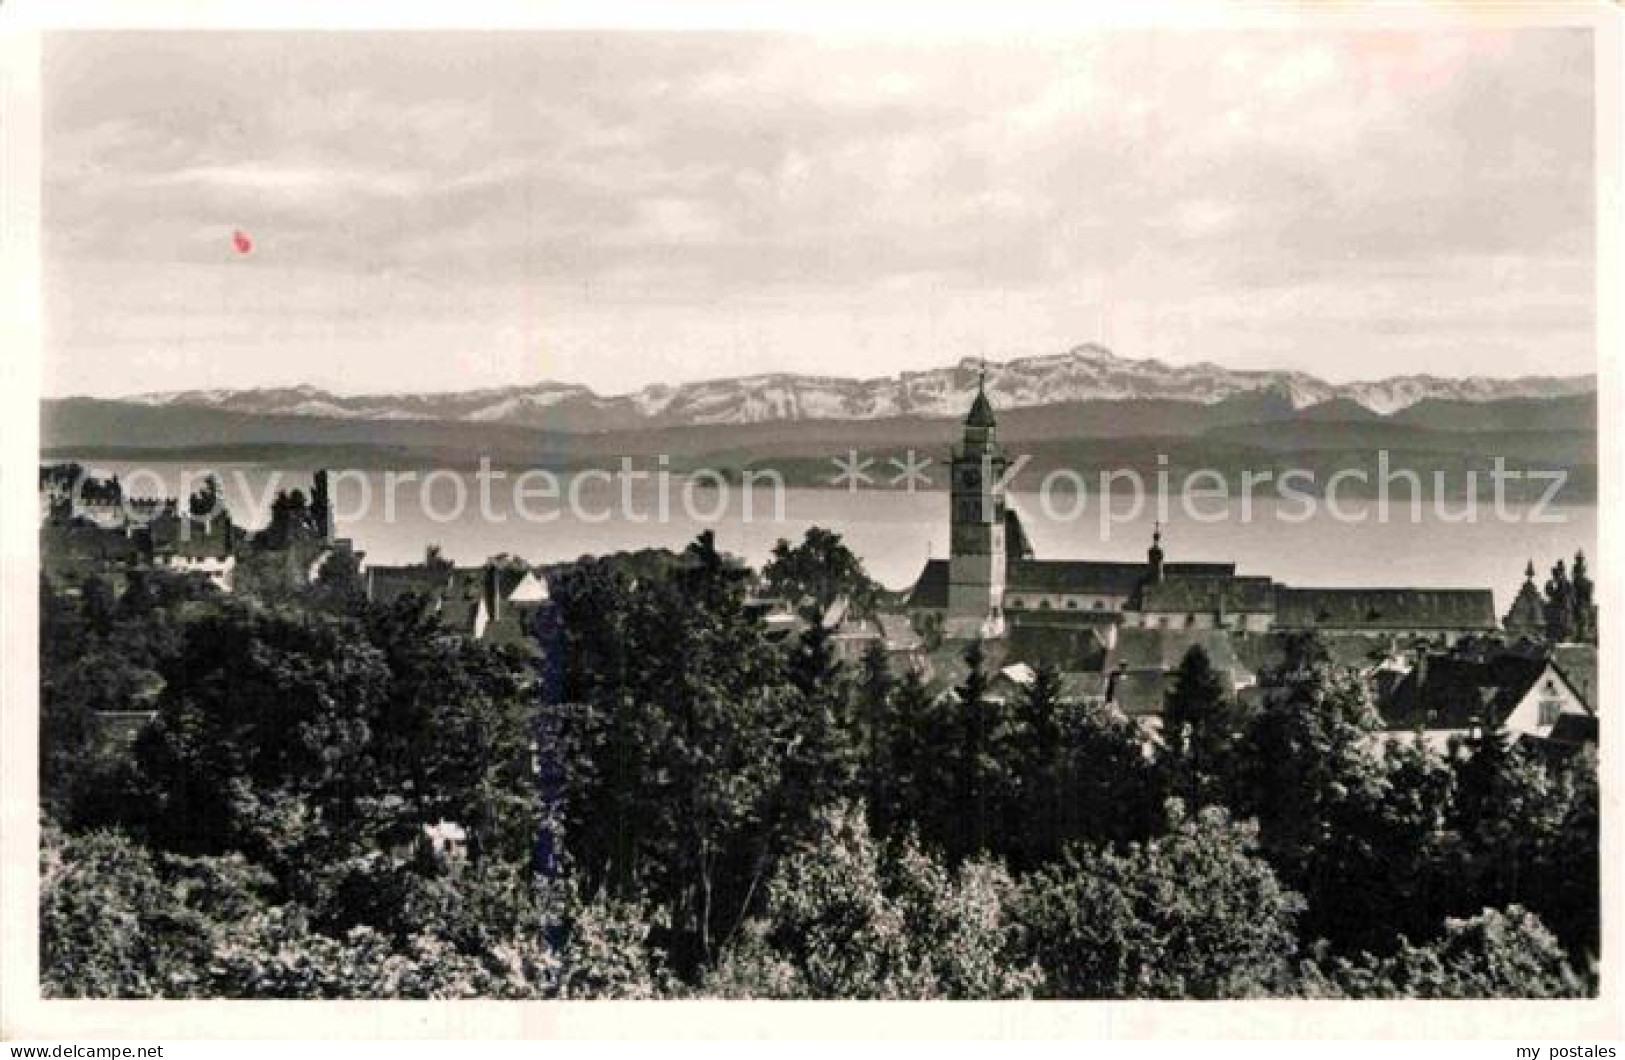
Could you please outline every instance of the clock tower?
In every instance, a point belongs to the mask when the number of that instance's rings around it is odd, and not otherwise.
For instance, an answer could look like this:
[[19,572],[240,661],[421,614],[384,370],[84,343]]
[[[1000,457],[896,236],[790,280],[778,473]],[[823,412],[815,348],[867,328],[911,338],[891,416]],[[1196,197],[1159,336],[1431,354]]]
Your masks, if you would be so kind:
[[985,368],[972,406],[965,421],[963,441],[951,454],[951,496],[948,606],[944,633],[951,638],[1000,637],[1004,630],[1003,605],[1006,573],[1005,502],[1002,481],[1008,463],[997,440],[996,420],[985,392]]

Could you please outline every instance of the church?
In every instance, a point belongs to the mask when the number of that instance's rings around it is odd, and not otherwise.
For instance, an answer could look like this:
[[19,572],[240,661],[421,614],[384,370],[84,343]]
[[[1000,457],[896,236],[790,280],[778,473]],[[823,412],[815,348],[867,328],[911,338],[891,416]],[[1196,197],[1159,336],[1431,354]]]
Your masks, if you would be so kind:
[[1292,588],[1264,576],[1239,575],[1233,562],[1167,562],[1157,527],[1144,562],[1037,558],[1002,483],[1009,463],[998,437],[997,417],[981,381],[957,444],[950,453],[950,546],[948,559],[929,559],[907,597],[907,608],[917,627],[938,631],[945,640],[998,639],[1014,625],[1092,628],[1102,645],[1113,646],[1119,628],[1223,631],[1239,634],[1306,630],[1388,637],[1420,637],[1451,643],[1462,637],[1499,631],[1491,592],[1486,589],[1360,588]]

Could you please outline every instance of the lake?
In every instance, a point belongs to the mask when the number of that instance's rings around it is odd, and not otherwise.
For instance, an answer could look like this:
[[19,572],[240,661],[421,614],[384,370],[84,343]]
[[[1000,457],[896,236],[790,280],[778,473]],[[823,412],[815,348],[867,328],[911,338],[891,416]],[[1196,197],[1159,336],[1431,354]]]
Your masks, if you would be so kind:
[[[705,528],[714,529],[721,547],[759,566],[779,537],[795,540],[811,525],[838,531],[876,579],[895,589],[911,584],[927,557],[947,554],[948,500],[946,492],[879,487],[858,490],[787,488],[778,493],[759,482],[747,498],[739,484],[717,486],[674,477],[517,481],[513,474],[481,483],[474,473],[443,471],[393,482],[393,501],[385,471],[335,471],[332,491],[339,534],[353,539],[370,563],[399,564],[417,561],[431,542],[457,563],[474,564],[504,551],[540,563],[645,547],[681,548]],[[1465,503],[1453,498],[1442,515],[1429,500],[1416,513],[1401,495],[1381,520],[1376,501],[1348,499],[1339,518],[1322,504],[1308,519],[1299,502],[1261,496],[1251,502],[1205,500],[1191,513],[1171,499],[1162,539],[1169,561],[1235,561],[1241,573],[1267,575],[1291,585],[1491,588],[1503,613],[1522,581],[1525,562],[1534,559],[1541,583],[1556,558],[1596,552],[1597,512],[1595,505],[1507,506],[1498,515],[1490,501],[1479,502],[1475,519],[1457,521]],[[1133,512],[1133,497],[1112,496],[1108,521],[1096,496],[1076,512],[1075,498],[1018,491],[1011,496],[1040,558],[1142,560],[1158,513],[1154,496]],[[84,459],[95,473],[118,473],[135,495],[174,495],[212,470],[220,476],[226,500],[239,524],[259,526],[266,522],[275,489],[310,489],[309,471],[247,464],[144,464]]]

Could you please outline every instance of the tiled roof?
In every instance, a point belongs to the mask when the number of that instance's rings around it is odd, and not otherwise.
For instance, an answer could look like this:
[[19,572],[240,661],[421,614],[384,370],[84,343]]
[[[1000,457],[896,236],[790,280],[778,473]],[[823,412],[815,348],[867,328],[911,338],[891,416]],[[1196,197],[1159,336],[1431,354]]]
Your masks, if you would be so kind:
[[1054,625],[1011,621],[1007,631],[1010,657],[1035,665],[1049,663],[1064,671],[1100,670],[1105,656],[1104,642],[1092,626],[1078,624]]
[[949,568],[947,559],[928,559],[908,598],[908,605],[912,608],[945,609],[948,603],[948,584]]
[[[1146,563],[1114,561],[1010,559],[1007,566],[1007,591],[1083,595],[1092,594],[1126,596],[1132,593],[1149,572]],[[932,559],[927,561],[909,596],[909,606],[917,608],[947,608],[949,568],[947,559]],[[1231,563],[1178,563],[1165,565],[1165,573],[1171,577],[1205,578],[1234,576],[1235,566]]]
[[[1129,595],[1149,574],[1148,564],[1137,562],[1070,560],[1029,560],[1010,562],[1006,581],[1011,590],[1085,594],[1094,592],[1116,595]],[[1176,563],[1164,565],[1165,576],[1195,579],[1233,577],[1236,570],[1233,563]]]
[[1062,676],[1063,696],[1070,698],[1099,698],[1105,695],[1109,675],[1100,672],[1078,671],[1063,671]]
[[1277,627],[1301,629],[1320,627],[1379,630],[1427,629],[1431,630],[1496,629],[1497,625],[1491,590],[1392,588],[1289,588],[1282,585],[1275,590]]
[[1557,720],[1547,738],[1552,743],[1573,744],[1596,743],[1598,739],[1598,718],[1594,715],[1582,715],[1564,712]]
[[[1362,671],[1374,665],[1389,652],[1383,638],[1374,638],[1367,633],[1317,632],[1317,640],[1325,649],[1332,665]],[[1277,669],[1287,660],[1287,646],[1296,634],[1290,631],[1273,631],[1266,634],[1237,638],[1231,642],[1243,664],[1256,673]]]
[[445,567],[434,568],[422,565],[389,567],[370,564],[366,570],[367,597],[374,602],[387,604],[402,596],[410,594],[432,599],[444,593],[450,584],[451,571]]
[[1587,644],[1562,644],[1551,647],[1553,660],[1568,680],[1570,685],[1589,709],[1595,711],[1598,705],[1597,686],[1597,647]]
[[1396,686],[1379,708],[1388,729],[1468,729],[1479,723],[1486,713],[1502,721],[1550,668],[1549,660],[1508,653],[1484,660],[1432,654]]
[[1077,594],[1099,593],[1113,595],[1128,595],[1145,576],[1147,568],[1144,563],[1103,561],[1039,560],[1012,560],[1007,567],[1007,588],[1011,591],[1043,592]]
[[1168,630],[1125,627],[1119,631],[1117,644],[1106,660],[1106,668],[1111,672],[1125,666],[1130,671],[1150,670],[1169,671],[1177,669],[1190,649],[1198,644],[1205,649],[1215,670],[1230,672],[1246,669],[1237,656],[1231,635],[1225,630]]
[[1143,612],[1194,613],[1212,614],[1217,612],[1258,614],[1272,612],[1275,608],[1274,582],[1269,578],[1254,576],[1218,576],[1166,575],[1160,582],[1143,584],[1131,608]]
[[1109,675],[1109,700],[1130,717],[1160,716],[1163,710],[1165,697],[1173,679],[1172,675],[1155,670],[1120,673]]
[[1013,507],[1007,507],[1004,517],[1006,555],[1013,559],[1030,559],[1035,554],[1019,514]]

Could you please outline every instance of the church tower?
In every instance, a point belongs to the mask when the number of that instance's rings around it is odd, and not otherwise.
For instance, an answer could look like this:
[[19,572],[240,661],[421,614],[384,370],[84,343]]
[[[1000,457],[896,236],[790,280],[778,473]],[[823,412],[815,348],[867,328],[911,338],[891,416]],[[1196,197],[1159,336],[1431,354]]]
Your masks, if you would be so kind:
[[1532,560],[1527,564],[1525,581],[1503,621],[1503,627],[1508,635],[1522,639],[1539,640],[1545,636],[1545,617],[1544,605],[1540,591],[1535,584],[1535,568]]
[[951,454],[951,491],[949,579],[947,616],[944,633],[953,638],[998,637],[1004,632],[1003,605],[1006,573],[1005,500],[1001,482],[1008,464],[997,438],[996,419],[985,393],[985,368],[972,406],[965,421],[963,441]]

